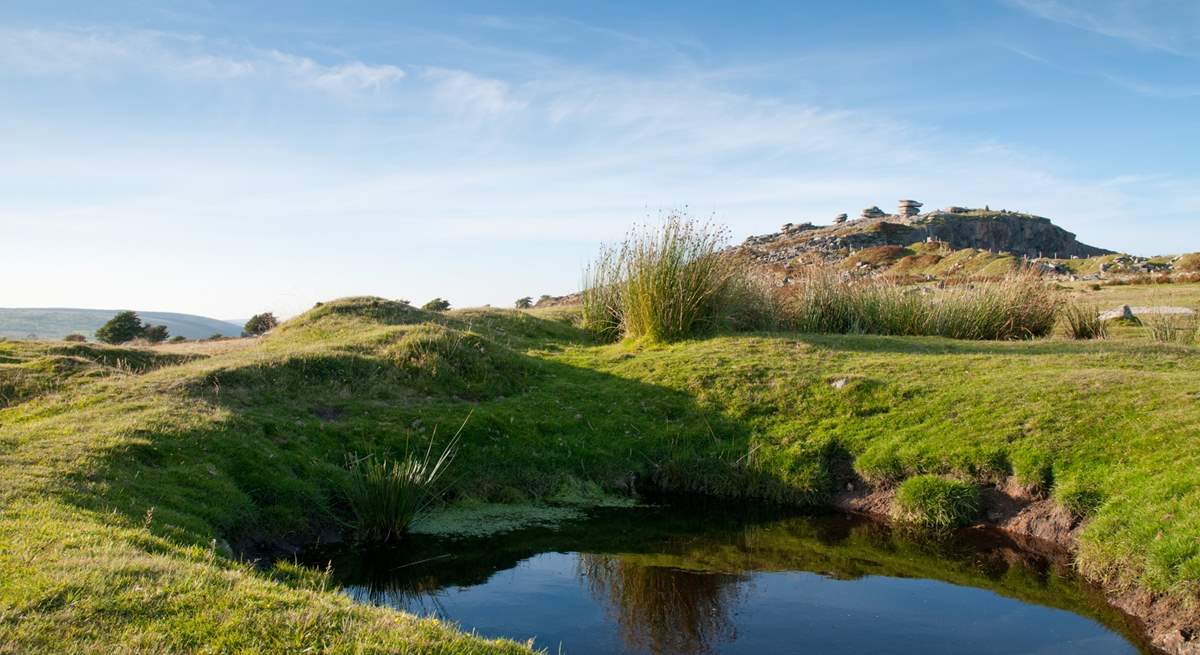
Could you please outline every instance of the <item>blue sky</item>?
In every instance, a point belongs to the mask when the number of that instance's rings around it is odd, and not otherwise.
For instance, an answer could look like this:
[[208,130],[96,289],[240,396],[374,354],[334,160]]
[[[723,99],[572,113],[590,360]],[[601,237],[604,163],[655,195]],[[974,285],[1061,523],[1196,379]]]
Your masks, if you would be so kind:
[[338,3],[118,2],[9,2],[0,7],[0,275],[0,306],[130,307],[236,317],[268,309],[286,316],[338,295],[374,294],[420,302],[441,295],[458,305],[509,304],[518,296],[571,292],[599,243],[617,239],[633,224],[678,207],[727,225],[736,239],[798,221],[826,222],[834,215],[913,196],[931,206],[962,205],[1017,209],[1048,216],[1091,244],[1147,255],[1200,250],[1200,4],[1192,0],[1026,0],[915,2]]

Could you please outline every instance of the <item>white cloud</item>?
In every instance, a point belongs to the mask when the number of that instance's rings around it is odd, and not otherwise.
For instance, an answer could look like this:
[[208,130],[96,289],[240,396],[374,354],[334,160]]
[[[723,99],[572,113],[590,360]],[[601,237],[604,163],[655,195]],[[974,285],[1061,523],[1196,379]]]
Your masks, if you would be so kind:
[[434,94],[437,100],[446,107],[457,113],[497,114],[524,109],[527,103],[515,97],[507,83],[499,80],[481,77],[466,71],[441,68],[430,68],[425,70],[422,77],[434,83]]
[[1136,44],[1143,47],[1164,51],[1183,56],[1200,56],[1200,4],[1194,0],[1007,0],[1009,4],[1040,18]]
[[0,75],[68,75],[106,79],[133,72],[175,79],[218,81],[244,79],[282,80],[298,87],[339,94],[379,91],[405,77],[405,72],[395,65],[370,65],[357,60],[327,65],[308,57],[272,50],[233,47],[198,36],[139,30],[32,30],[0,29]]

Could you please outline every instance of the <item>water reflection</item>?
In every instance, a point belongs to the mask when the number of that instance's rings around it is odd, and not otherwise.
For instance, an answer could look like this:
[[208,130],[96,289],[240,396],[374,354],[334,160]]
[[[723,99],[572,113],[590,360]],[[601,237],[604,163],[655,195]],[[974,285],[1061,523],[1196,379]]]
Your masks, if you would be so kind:
[[311,554],[313,564],[332,560],[336,579],[355,600],[449,619],[484,635],[529,640],[553,652],[675,655],[756,652],[831,652],[1122,653],[1151,652],[1139,641],[1137,626],[1103,603],[1096,591],[1075,579],[1066,555],[1034,551],[1000,534],[970,531],[943,538],[898,533],[883,524],[843,515],[812,517],[712,508],[673,508],[609,511],[557,531],[536,530],[483,540],[412,539],[403,549],[372,552],[351,549]]
[[704,573],[644,565],[615,556],[580,553],[579,558],[580,576],[594,597],[606,606],[609,616],[616,621],[621,638],[628,650],[668,655],[712,654],[719,642],[736,640],[736,627],[731,614],[732,607],[738,600],[748,579],[742,575]]

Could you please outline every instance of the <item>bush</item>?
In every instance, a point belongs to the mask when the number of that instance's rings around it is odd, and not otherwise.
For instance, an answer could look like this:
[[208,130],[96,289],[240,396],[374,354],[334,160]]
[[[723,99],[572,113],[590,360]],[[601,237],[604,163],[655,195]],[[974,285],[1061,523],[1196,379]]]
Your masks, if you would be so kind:
[[619,248],[606,247],[585,271],[582,297],[584,326],[604,341],[624,337],[645,338],[655,341],[674,341],[732,321],[737,327],[747,327],[746,323],[761,323],[760,313],[769,307],[759,286],[747,281],[738,260],[722,250],[728,238],[726,230],[695,221],[683,215],[671,214],[656,228],[645,226],[630,232]]
[[87,340],[86,336],[82,334],[74,333],[64,336],[62,341],[71,342],[86,342]]
[[177,335],[170,338],[169,341],[171,343],[181,343],[187,341],[187,338],[181,335]]
[[450,307],[450,301],[438,297],[429,301],[422,306],[422,310],[438,312],[447,311]]
[[462,427],[436,459],[432,459],[432,439],[422,458],[409,451],[399,460],[391,460],[370,455],[361,458],[350,455],[347,464],[351,480],[347,490],[347,499],[355,518],[355,526],[362,537],[369,541],[386,542],[401,537],[438,495],[435,487],[455,456]]
[[898,489],[895,501],[897,519],[933,528],[945,529],[968,525],[978,514],[980,507],[979,492],[976,485],[932,475],[920,475],[905,480]]
[[514,305],[516,309],[528,309],[533,306],[533,302],[532,297],[522,297],[515,301]]
[[123,344],[143,335],[144,326],[136,313],[132,311],[125,310],[119,312],[111,319],[96,331],[95,335],[99,341],[109,344]]
[[279,323],[276,317],[270,311],[252,316],[246,323],[243,328],[244,333],[249,336],[260,336],[277,327]]
[[1095,305],[1083,305],[1076,303],[1068,303],[1063,307],[1062,316],[1067,335],[1073,339],[1080,340],[1103,339],[1107,337],[1107,321],[1100,319],[1100,311]]
[[144,325],[141,337],[148,341],[155,344],[165,341],[169,335],[166,325]]

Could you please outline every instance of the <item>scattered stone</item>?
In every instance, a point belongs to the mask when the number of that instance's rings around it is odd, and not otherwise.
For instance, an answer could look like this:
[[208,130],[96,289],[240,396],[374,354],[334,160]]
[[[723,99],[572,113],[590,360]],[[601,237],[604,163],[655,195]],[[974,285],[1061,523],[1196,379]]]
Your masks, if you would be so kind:
[[887,215],[881,209],[876,206],[872,206],[861,210],[860,218],[864,219],[879,218],[883,217]]
[[833,222],[835,224],[840,224],[845,223],[848,219],[848,215],[845,213],[841,213],[834,217]]

